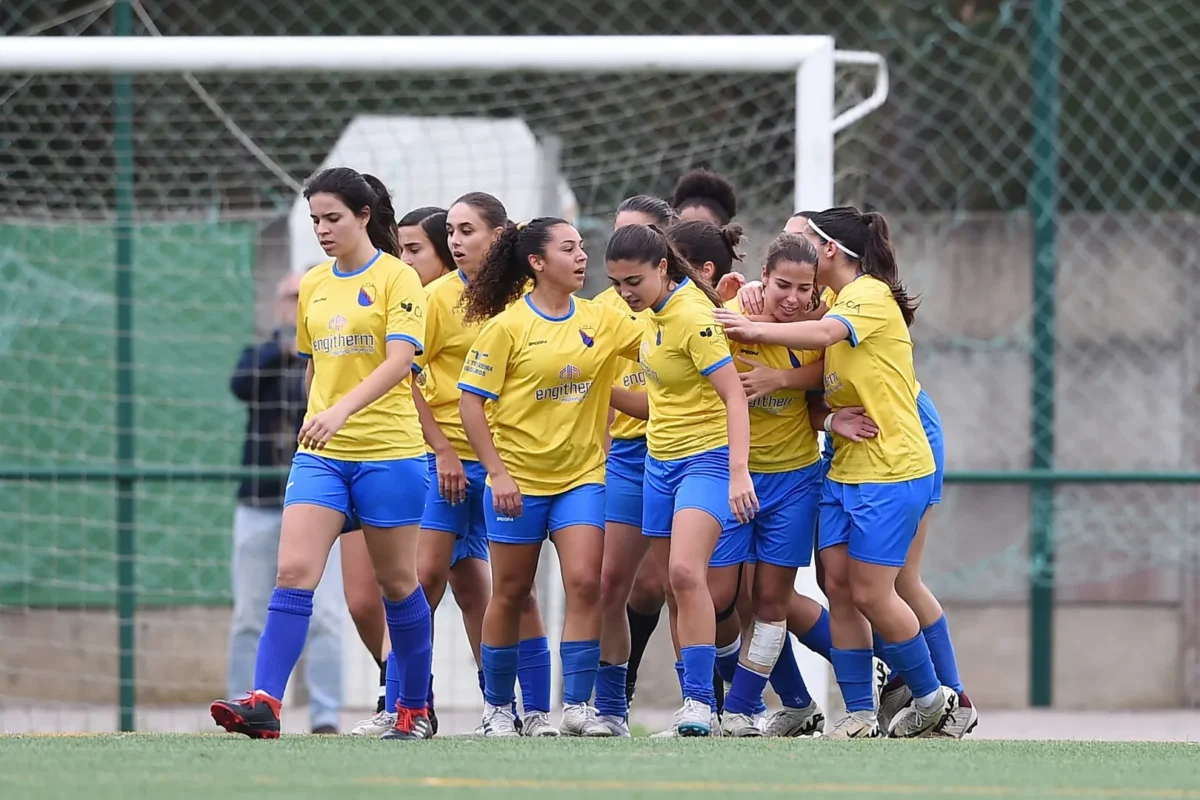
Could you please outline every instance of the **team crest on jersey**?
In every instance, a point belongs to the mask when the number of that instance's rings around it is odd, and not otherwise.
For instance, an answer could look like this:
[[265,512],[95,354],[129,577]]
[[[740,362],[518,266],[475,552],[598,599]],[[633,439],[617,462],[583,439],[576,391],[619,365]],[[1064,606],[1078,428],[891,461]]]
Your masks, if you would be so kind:
[[376,287],[372,284],[368,283],[361,286],[358,296],[358,302],[360,306],[367,307],[371,306],[375,301],[377,294]]
[[583,326],[579,328],[579,334],[584,345],[589,348],[593,347],[595,340],[595,329],[591,326]]

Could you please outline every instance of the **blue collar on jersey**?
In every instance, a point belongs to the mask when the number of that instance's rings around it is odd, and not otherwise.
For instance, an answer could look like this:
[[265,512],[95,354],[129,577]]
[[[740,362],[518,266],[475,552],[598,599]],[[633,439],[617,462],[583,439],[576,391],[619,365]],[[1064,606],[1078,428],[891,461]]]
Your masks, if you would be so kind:
[[351,272],[343,272],[339,270],[336,261],[332,265],[333,274],[337,277],[342,278],[347,278],[356,276],[364,272],[368,269],[382,256],[382,250],[377,250],[375,256],[368,261],[363,267]]
[[460,267],[457,272],[460,279],[465,286],[469,285],[469,279]]
[[678,290],[686,285],[690,281],[686,276],[682,281],[677,284],[676,288],[671,291],[660,303],[652,308],[655,313],[660,312],[665,305]]
[[570,307],[568,311],[565,315],[558,317],[553,317],[546,314],[537,308],[533,303],[529,294],[525,294],[524,298],[528,306],[537,314],[544,319],[551,322],[561,322],[570,318],[573,314],[575,310],[575,306],[573,297],[570,298]]

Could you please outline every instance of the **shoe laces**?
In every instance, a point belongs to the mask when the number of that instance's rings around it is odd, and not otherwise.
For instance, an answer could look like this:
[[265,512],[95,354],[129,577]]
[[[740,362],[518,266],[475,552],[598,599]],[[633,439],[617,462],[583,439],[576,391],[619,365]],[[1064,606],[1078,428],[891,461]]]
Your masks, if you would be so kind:
[[394,728],[406,733],[411,733],[415,727],[417,719],[421,718],[428,719],[427,711],[424,709],[416,710],[397,706],[397,717]]

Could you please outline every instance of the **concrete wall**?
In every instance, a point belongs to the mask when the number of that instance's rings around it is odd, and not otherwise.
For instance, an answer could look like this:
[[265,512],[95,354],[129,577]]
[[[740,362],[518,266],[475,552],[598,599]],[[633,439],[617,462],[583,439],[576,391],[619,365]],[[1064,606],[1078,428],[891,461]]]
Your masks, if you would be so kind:
[[[1195,470],[1200,462],[1196,428],[1200,358],[1200,257],[1196,250],[1200,220],[1184,215],[1065,216],[1060,233],[1057,325],[1057,461],[1061,468],[1085,470]],[[1056,705],[1065,708],[1116,709],[1200,704],[1200,669],[1198,488],[1188,485],[1063,485],[1055,491],[1058,580],[1054,688]],[[1024,216],[897,216],[893,218],[894,236],[910,288],[924,297],[914,330],[919,377],[937,404],[945,424],[949,470],[1013,470],[1029,465],[1031,242]],[[953,485],[935,516],[923,571],[947,607],[964,676],[981,707],[1021,707],[1028,697],[1028,631],[1026,542],[1029,528],[1029,489],[1022,485]],[[0,609],[0,704],[35,698],[73,702],[114,702],[116,695],[116,619],[109,613]],[[140,702],[203,703],[222,693],[228,612],[222,609],[183,608],[142,612],[138,621]],[[639,703],[671,706],[679,697],[664,620],[643,669]],[[267,230],[264,275],[278,276],[278,231]],[[776,228],[752,228],[752,265]],[[602,257],[592,261],[593,286],[602,286]]]

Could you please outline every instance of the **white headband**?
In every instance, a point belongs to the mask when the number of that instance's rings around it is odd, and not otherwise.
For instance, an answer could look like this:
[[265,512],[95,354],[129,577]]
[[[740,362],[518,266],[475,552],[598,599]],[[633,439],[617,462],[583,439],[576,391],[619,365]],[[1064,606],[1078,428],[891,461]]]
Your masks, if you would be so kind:
[[828,242],[835,245],[839,249],[852,258],[857,259],[861,258],[859,255],[828,235],[816,224],[814,220],[810,218],[808,222],[809,227],[823,239]]

